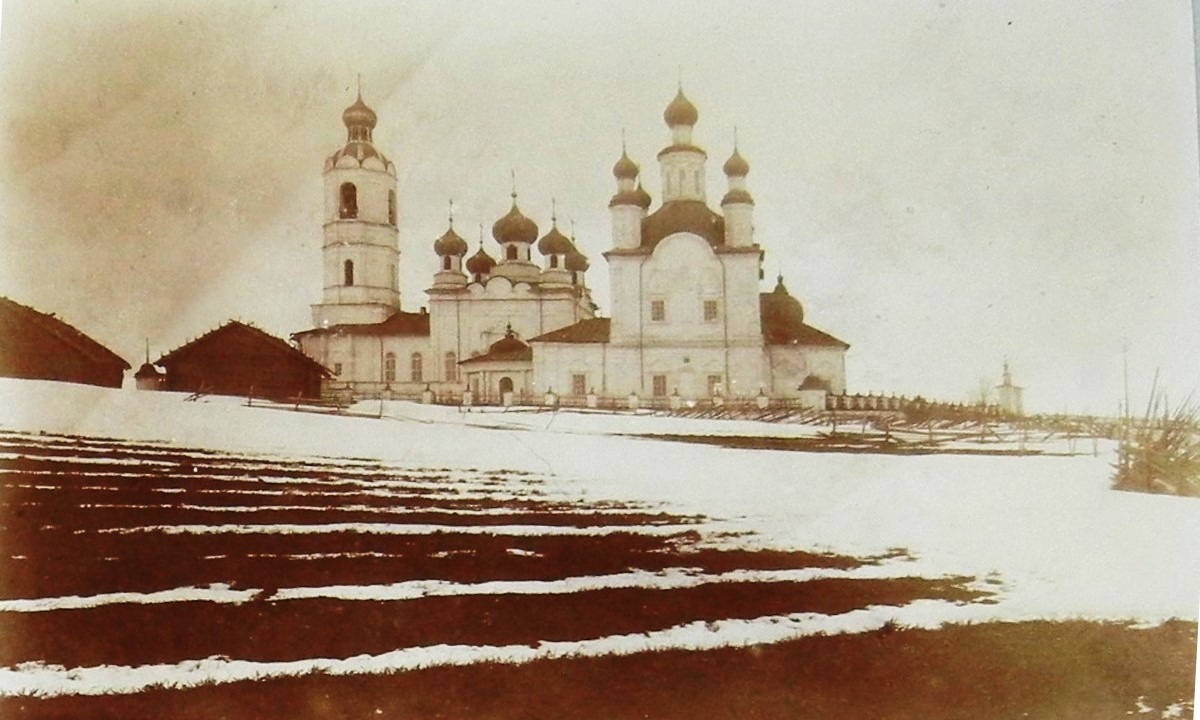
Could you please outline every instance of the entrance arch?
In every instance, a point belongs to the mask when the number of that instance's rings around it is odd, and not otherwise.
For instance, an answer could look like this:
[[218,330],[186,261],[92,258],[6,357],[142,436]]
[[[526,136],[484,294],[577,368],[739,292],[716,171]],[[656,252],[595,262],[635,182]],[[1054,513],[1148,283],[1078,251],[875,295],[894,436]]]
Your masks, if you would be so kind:
[[509,377],[505,376],[500,379],[499,384],[499,389],[500,393],[513,392],[514,386],[513,380]]

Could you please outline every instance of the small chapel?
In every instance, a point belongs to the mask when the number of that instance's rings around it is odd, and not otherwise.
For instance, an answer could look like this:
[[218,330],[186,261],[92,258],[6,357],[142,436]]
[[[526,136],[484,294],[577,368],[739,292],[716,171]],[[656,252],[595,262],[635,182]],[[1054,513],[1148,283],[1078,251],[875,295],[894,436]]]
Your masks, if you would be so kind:
[[312,306],[313,327],[292,335],[301,351],[333,372],[326,389],[356,397],[435,397],[452,401],[468,395],[475,402],[535,402],[547,395],[578,400],[586,397],[702,400],[708,398],[803,398],[824,408],[824,395],[845,393],[845,342],[806,323],[803,306],[778,277],[772,290],[761,292],[765,252],[754,239],[754,201],[746,182],[751,167],[735,146],[722,168],[728,184],[717,211],[709,206],[706,185],[707,154],[691,140],[700,113],[680,89],[663,114],[670,136],[658,154],[660,199],[657,207],[642,181],[640,168],[624,147],[612,171],[617,188],[608,203],[613,241],[605,253],[613,304],[609,318],[598,315],[585,276],[591,264],[552,216],[545,232],[519,209],[515,190],[510,211],[492,224],[493,245],[471,251],[452,223],[432,245],[441,263],[428,288],[428,311],[409,312],[401,309],[399,279],[401,251],[397,220],[397,175],[395,165],[375,146],[376,113],[359,98],[342,113],[348,139],[324,162],[323,288],[320,302]]

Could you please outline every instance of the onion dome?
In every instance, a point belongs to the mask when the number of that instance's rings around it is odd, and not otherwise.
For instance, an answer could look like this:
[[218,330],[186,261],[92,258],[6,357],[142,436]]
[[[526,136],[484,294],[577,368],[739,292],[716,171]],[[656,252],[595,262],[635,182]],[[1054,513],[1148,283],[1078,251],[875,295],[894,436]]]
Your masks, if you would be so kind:
[[669,127],[682,126],[694,126],[698,119],[698,112],[695,106],[685,97],[681,87],[676,96],[664,111],[664,120]]
[[470,258],[466,262],[466,267],[469,273],[473,275],[482,275],[489,274],[496,264],[496,261],[483,250],[482,245],[477,252]]
[[567,256],[565,262],[565,266],[568,271],[575,272],[586,272],[590,266],[587,258],[573,243],[571,249]]
[[451,226],[444,234],[435,241],[434,246],[435,253],[439,256],[464,256],[469,250],[467,242],[456,233]]
[[726,161],[723,166],[724,173],[730,177],[745,177],[748,173],[750,169],[748,162],[743,158],[735,147],[733,153]]
[[516,203],[516,197],[514,193],[512,207],[506,215],[494,223],[492,230],[494,238],[501,243],[521,243],[532,244],[537,238],[538,229],[536,224],[520,212]]
[[571,241],[557,229],[556,224],[553,224],[551,229],[539,240],[537,246],[538,250],[543,256],[556,255],[568,255],[573,248]]
[[350,129],[357,127],[364,127],[372,131],[377,123],[377,117],[375,112],[368,106],[364,103],[360,93],[355,102],[350,106],[345,109],[342,116],[344,124]]
[[634,192],[635,196],[635,204],[642,208],[644,210],[649,208],[652,202],[651,197],[648,192],[644,190],[643,186],[639,183]]
[[630,159],[623,148],[622,156],[614,166],[612,171],[615,178],[619,179],[632,179],[636,178],[639,172],[639,168],[637,164]]
[[805,331],[803,308],[799,300],[791,296],[783,283],[782,276],[778,276],[776,287],[771,293],[762,293],[760,307],[764,335],[769,344],[790,344],[796,342]]

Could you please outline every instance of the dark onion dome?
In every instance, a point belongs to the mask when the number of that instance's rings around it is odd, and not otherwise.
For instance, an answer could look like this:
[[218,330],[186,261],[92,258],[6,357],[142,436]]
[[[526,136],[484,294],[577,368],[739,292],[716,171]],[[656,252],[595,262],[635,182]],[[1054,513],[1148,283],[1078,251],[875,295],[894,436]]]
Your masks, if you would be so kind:
[[590,266],[587,258],[573,243],[571,249],[567,256],[565,262],[565,266],[568,271],[575,272],[586,272]]
[[483,250],[482,245],[477,252],[472,257],[467,260],[466,265],[468,272],[474,275],[482,275],[489,274],[496,264],[495,260]]
[[488,355],[524,354],[529,348],[528,344],[516,337],[516,336],[510,325],[506,329],[506,333],[504,337],[492,344],[489,348]]
[[684,232],[691,233],[703,238],[714,246],[723,245],[725,240],[724,219],[718,214],[709,209],[704,202],[695,200],[675,200],[666,203],[642,221],[642,234],[641,247],[646,248],[653,248],[664,238],[675,233]]
[[492,230],[494,238],[501,243],[522,243],[531,244],[537,239],[538,229],[536,224],[521,213],[517,206],[514,195],[512,207],[507,214],[494,223]]
[[669,127],[681,126],[694,126],[698,119],[698,112],[696,108],[686,97],[680,87],[676,96],[664,111],[664,119]]
[[377,123],[377,117],[375,112],[363,102],[360,93],[355,102],[344,110],[343,115],[343,122],[349,130],[358,127],[364,127],[370,130],[374,129]]
[[652,202],[651,196],[644,189],[640,182],[635,190],[636,198],[636,204],[644,210],[649,208]]
[[760,294],[760,306],[763,331],[767,344],[791,344],[801,337],[804,331],[804,312],[800,301],[790,295],[784,284],[780,275],[773,292]]
[[721,203],[722,206],[730,204],[740,203],[754,205],[753,199],[749,192],[743,189],[730,189],[723,197]]
[[435,241],[434,247],[435,253],[439,256],[464,256],[469,250],[467,242],[456,233],[451,226],[441,237]]
[[723,166],[724,173],[728,176],[733,177],[744,177],[749,173],[750,167],[747,161],[743,158],[735,147],[733,153],[726,161]]
[[612,171],[615,178],[620,179],[635,179],[639,173],[639,166],[629,158],[625,150],[623,149],[622,155],[614,166]]
[[550,230],[539,240],[537,247],[540,253],[545,256],[554,255],[566,255],[574,248],[570,240],[558,230],[555,223]]

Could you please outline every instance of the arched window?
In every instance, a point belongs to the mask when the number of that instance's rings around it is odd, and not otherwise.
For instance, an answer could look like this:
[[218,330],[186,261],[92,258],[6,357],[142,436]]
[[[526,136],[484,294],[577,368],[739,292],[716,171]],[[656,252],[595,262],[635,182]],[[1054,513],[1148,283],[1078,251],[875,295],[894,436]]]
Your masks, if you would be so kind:
[[352,260],[346,259],[343,264],[343,284],[346,286],[350,286],[354,285],[354,264]]
[[341,185],[340,190],[340,204],[339,217],[343,219],[350,219],[357,218],[358,213],[357,198],[357,190],[353,183],[346,182]]
[[516,260],[518,256],[518,251],[516,245],[506,245],[506,258],[509,260]]
[[443,257],[443,270],[449,271],[452,270],[452,257],[448,255]]
[[509,377],[505,376],[500,379],[499,384],[499,392],[504,393],[513,392],[514,387],[513,380]]
[[549,264],[550,268],[558,268],[558,255],[551,255]]
[[446,353],[444,359],[444,368],[445,380],[449,382],[457,381],[458,377],[458,370],[456,353],[452,351]]
[[423,359],[421,353],[413,353],[411,357],[411,374],[412,382],[423,382]]
[[388,190],[388,223],[395,226],[397,217],[396,208],[396,195],[394,190]]
[[384,378],[385,382],[390,383],[395,382],[396,378],[396,355],[390,352],[385,355],[384,372]]

